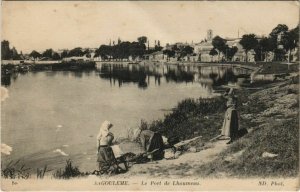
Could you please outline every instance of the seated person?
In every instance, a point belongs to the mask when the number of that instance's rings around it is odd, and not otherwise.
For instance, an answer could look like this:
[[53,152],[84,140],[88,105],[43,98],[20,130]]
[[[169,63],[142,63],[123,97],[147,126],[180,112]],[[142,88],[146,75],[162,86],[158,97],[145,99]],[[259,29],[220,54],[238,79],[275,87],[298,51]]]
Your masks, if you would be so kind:
[[156,132],[150,131],[152,130],[144,129],[142,125],[139,130],[140,132],[138,136],[138,137],[145,152],[150,153],[148,157],[151,159],[149,160],[159,160],[163,158],[164,156],[164,144],[163,139],[161,134]]

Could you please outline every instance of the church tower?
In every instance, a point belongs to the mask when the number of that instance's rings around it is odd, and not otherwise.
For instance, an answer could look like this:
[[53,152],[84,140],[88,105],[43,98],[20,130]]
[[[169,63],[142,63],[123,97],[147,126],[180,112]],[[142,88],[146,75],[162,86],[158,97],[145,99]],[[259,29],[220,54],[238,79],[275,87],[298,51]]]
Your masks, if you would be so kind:
[[208,31],[207,29],[207,41],[212,41],[213,37],[213,32],[210,28]]

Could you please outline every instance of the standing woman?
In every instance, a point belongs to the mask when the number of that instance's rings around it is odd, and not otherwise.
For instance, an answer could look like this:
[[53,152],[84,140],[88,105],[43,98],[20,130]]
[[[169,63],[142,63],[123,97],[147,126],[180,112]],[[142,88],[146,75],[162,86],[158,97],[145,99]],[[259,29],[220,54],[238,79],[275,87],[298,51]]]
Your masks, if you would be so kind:
[[239,128],[238,113],[236,107],[237,103],[233,88],[231,88],[228,92],[223,95],[227,98],[227,104],[226,102],[227,109],[225,113],[224,121],[223,124],[222,129],[221,136],[223,136],[227,139],[231,139],[230,140],[228,143],[228,144],[232,142],[233,140],[237,138],[237,136]]
[[114,138],[113,134],[109,131],[112,127],[113,125],[108,121],[104,121],[101,126],[99,132],[97,136],[97,160],[99,167],[99,171],[109,171],[109,170],[111,167],[115,169],[113,171],[117,172],[118,170],[117,162],[112,149],[110,146],[112,145],[112,142]]

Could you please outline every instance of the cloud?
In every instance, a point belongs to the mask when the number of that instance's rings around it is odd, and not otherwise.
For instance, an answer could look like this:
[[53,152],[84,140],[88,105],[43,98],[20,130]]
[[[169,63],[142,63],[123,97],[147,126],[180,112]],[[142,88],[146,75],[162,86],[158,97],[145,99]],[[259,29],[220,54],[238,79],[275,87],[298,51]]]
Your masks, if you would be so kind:
[[65,153],[65,152],[60,149],[57,149],[52,152],[58,153],[64,156],[69,156],[69,155]]
[[1,86],[1,101],[3,101],[9,97],[8,92],[8,90],[4,87]]
[[7,155],[10,155],[12,151],[12,147],[9,146],[3,143],[1,143],[1,153],[3,153]]

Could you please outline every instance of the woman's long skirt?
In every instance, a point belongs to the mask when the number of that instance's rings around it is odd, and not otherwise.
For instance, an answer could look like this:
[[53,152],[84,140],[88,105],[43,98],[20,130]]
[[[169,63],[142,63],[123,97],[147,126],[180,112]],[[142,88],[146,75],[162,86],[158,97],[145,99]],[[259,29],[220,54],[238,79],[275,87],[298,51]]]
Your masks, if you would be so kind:
[[107,169],[111,166],[115,164],[116,164],[116,159],[113,152],[112,148],[108,146],[103,146],[105,147],[100,146],[98,150],[97,161],[99,164],[99,169]]
[[225,113],[224,122],[223,121],[222,131],[221,135],[224,135],[226,137],[230,137],[231,139],[235,139],[237,136],[239,128],[238,115],[238,113],[236,109],[228,108]]

